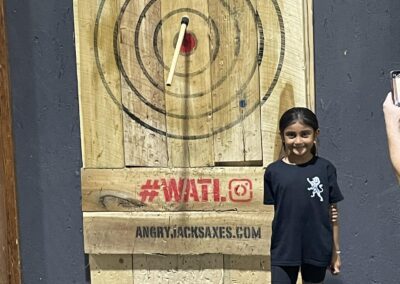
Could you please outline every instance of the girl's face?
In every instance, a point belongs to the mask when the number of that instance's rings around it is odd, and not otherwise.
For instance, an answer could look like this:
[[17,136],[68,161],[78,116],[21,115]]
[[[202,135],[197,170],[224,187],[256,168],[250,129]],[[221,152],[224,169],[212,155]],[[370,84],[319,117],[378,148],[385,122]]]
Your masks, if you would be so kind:
[[311,152],[313,146],[319,133],[319,129],[315,131],[313,128],[304,124],[298,121],[285,128],[282,135],[282,139],[285,145],[286,154],[289,159],[294,161],[298,163],[305,162],[311,159],[313,155]]

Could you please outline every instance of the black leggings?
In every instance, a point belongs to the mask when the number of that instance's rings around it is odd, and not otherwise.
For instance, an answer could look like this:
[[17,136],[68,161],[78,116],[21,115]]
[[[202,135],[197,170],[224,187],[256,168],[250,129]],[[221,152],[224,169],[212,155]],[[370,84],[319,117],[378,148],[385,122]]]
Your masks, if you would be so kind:
[[312,283],[320,283],[324,280],[326,272],[326,267],[320,267],[307,264],[303,264],[300,266],[277,266],[271,265],[271,274],[272,284],[296,284],[297,279],[299,270],[301,268],[302,279],[307,282]]

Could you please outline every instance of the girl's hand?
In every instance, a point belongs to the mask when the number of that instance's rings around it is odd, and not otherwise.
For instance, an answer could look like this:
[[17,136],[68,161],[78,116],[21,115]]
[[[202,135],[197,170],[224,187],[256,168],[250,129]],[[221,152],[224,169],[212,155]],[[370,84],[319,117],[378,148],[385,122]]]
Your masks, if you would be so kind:
[[338,275],[340,273],[341,263],[340,254],[333,252],[332,258],[331,261],[330,267],[329,267],[331,274],[336,275]]
[[331,205],[330,209],[331,221],[333,223],[337,222],[338,218],[338,213],[337,209],[335,205]]

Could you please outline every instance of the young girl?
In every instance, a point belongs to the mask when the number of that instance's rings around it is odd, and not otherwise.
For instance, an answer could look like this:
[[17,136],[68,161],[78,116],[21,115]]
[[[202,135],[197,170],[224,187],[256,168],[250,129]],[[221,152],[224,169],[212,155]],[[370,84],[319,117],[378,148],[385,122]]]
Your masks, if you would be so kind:
[[289,284],[295,284],[299,270],[301,270],[303,283],[323,283],[327,267],[335,274],[339,273],[341,262],[338,236],[339,232],[338,225],[336,221],[337,214],[336,203],[344,199],[338,186],[335,167],[328,161],[316,155],[316,140],[319,133],[318,121],[314,113],[308,109],[296,107],[288,110],[282,116],[279,123],[279,128],[285,154],[283,158],[269,165],[266,170],[264,177],[264,204],[274,205],[275,214],[272,226],[271,251],[271,269],[272,283]]

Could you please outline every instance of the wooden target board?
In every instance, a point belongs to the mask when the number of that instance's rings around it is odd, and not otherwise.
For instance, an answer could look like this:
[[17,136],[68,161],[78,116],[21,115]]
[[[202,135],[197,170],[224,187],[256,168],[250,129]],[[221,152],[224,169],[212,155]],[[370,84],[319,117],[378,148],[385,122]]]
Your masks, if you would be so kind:
[[[144,279],[155,283],[168,280],[188,279],[203,269],[208,272],[191,280],[179,280],[185,282],[202,283],[212,275],[216,283],[254,282],[267,277],[270,228],[273,212],[262,204],[264,167],[279,157],[281,145],[278,130],[279,116],[292,106],[306,106],[313,108],[314,98],[312,24],[312,0],[306,0],[98,0],[74,0],[75,32],[78,75],[83,165],[82,174],[82,198],[84,222],[85,251],[91,255],[92,282],[97,283],[130,283]],[[177,40],[182,17],[190,18],[180,51],[171,87],[166,85]]]

